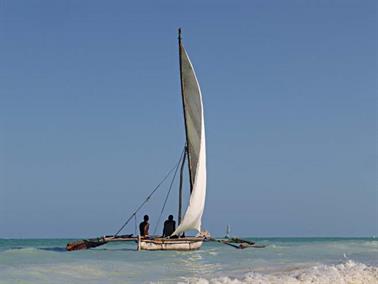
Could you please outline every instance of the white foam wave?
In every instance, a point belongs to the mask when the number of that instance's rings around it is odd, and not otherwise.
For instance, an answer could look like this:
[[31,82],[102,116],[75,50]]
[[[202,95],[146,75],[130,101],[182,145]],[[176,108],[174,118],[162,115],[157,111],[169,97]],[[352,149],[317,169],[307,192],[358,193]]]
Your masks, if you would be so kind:
[[49,283],[106,283],[105,280],[109,277],[109,273],[101,267],[91,265],[77,264],[73,265],[67,264],[60,264],[58,265],[28,265],[21,268],[10,266],[0,266],[0,284],[19,283],[36,283],[40,284]]
[[350,260],[347,261],[347,262],[335,265],[326,265],[322,264],[306,268],[294,269],[266,274],[254,272],[247,273],[241,278],[221,277],[209,279],[201,278],[195,278],[185,279],[184,283],[199,284],[227,284],[258,283],[262,284],[264,283],[279,284],[283,283],[298,284],[305,284],[309,283],[316,284],[325,284],[329,283],[336,284],[374,284],[378,283],[378,267],[370,266],[360,263],[356,263]]

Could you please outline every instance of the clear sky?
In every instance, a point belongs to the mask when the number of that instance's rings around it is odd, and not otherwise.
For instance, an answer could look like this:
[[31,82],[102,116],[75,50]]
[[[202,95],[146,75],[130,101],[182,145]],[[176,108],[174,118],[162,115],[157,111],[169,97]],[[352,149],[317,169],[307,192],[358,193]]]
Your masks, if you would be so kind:
[[[226,224],[231,224],[232,234],[242,236],[378,236],[377,149],[377,1],[108,1],[0,1],[0,237],[85,237],[114,233],[133,210],[177,161],[185,141],[178,68],[177,28],[182,26],[184,44],[196,69],[204,97],[208,158],[208,191],[203,226],[214,234],[223,235]],[[153,226],[159,214],[167,189],[166,185],[137,217],[148,212]],[[177,213],[177,186],[175,186],[164,215]],[[124,232],[134,232],[133,222]]]

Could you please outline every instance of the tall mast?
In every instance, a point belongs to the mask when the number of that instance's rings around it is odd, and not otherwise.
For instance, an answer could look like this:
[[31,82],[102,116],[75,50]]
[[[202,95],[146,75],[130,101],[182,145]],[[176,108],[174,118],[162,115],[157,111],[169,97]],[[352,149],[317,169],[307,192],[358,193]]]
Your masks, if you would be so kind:
[[190,192],[192,192],[193,186],[191,169],[190,164],[191,166],[190,160],[189,149],[190,145],[189,144],[188,133],[187,124],[186,111],[184,93],[183,77],[182,72],[182,45],[181,40],[182,42],[181,32],[181,28],[178,29],[178,34],[179,54],[179,59],[180,75],[181,91],[183,108],[184,118],[185,123],[186,143],[186,148],[185,146],[187,157],[188,155],[188,168],[189,172],[190,188]]
[[179,200],[178,217],[178,225],[182,224],[181,223],[182,217],[182,205],[183,193],[182,189],[183,185],[183,174],[184,166],[187,154],[186,150],[186,146],[185,149],[185,150],[180,169],[180,173],[179,188]]

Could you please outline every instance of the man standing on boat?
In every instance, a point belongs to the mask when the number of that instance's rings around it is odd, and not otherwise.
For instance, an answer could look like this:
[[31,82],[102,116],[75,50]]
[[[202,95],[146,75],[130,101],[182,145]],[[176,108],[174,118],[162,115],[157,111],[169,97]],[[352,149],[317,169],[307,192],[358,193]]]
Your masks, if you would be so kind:
[[143,237],[147,237],[149,234],[149,222],[148,224],[149,216],[147,215],[144,216],[144,221],[139,224],[140,236]]
[[167,237],[171,235],[175,230],[176,228],[176,224],[173,218],[173,215],[169,215],[168,219],[164,222],[163,237]]

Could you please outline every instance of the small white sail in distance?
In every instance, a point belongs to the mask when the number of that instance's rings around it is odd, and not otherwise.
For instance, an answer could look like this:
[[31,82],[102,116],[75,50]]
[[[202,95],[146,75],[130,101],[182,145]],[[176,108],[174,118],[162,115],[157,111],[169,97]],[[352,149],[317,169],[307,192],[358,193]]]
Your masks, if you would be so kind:
[[182,87],[184,108],[186,123],[188,153],[189,157],[190,177],[192,186],[192,190],[188,206],[181,223],[172,235],[179,235],[185,231],[192,230],[201,231],[201,220],[205,204],[206,192],[206,153],[205,132],[203,108],[202,96],[199,84],[192,64],[183,46],[180,45],[181,66],[182,78]]

